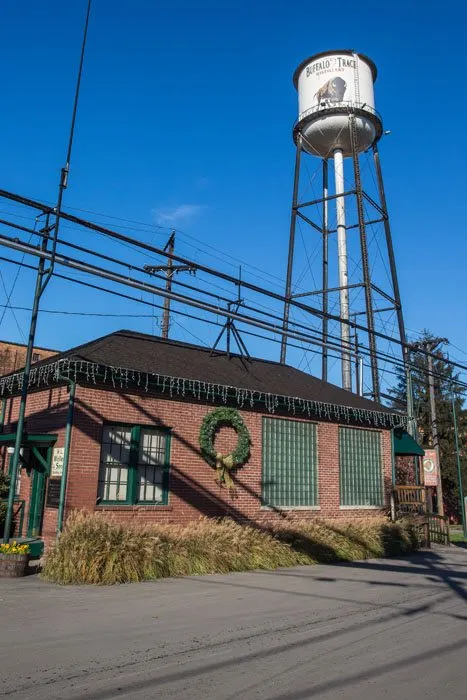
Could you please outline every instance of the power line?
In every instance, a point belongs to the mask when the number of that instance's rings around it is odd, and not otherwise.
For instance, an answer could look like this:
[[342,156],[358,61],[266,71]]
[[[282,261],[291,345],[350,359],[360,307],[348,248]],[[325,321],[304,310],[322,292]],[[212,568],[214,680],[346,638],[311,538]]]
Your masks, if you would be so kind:
[[[150,293],[155,293],[164,297],[164,291],[134,280],[125,278],[113,273],[108,273],[107,279],[138,288],[142,288]],[[268,322],[258,322],[258,319],[250,316],[241,316],[240,314],[235,316],[242,322],[259,326],[264,328],[273,334],[283,335],[283,329],[276,327]],[[64,276],[57,273],[56,277],[83,284],[91,288],[109,292],[121,297],[130,299],[134,301],[146,303],[157,308],[164,308],[144,301],[134,297],[100,287],[96,285]],[[304,330],[294,331],[290,337],[298,336],[306,342],[315,345],[323,346],[323,343],[315,337],[309,335],[309,327],[294,322],[290,324]],[[402,361],[395,362],[393,356],[388,355],[378,350],[378,358],[389,358],[395,366],[403,367]],[[199,306],[196,300],[183,297],[179,300],[195,307]],[[223,309],[216,307],[215,314],[229,317],[231,315]],[[338,352],[342,352],[342,346],[326,343],[327,347],[332,348]],[[369,355],[369,349],[362,344],[360,347],[360,354]],[[84,269],[83,272],[92,274],[95,269],[100,270],[94,266],[90,266],[91,269]],[[451,365],[458,366],[464,371],[467,371],[466,367],[450,361]],[[19,262],[7,258],[0,258],[17,265]],[[67,264],[63,260],[58,260],[58,264]],[[38,251],[33,248],[33,254],[38,255]],[[210,306],[206,310],[213,312],[213,308]],[[70,263],[74,259],[68,258],[65,260]],[[32,266],[24,265],[32,269],[36,269]],[[274,319],[274,315],[269,315]]]
[[[151,252],[157,255],[166,255],[164,251],[148,244],[68,214],[62,213],[63,218],[91,230],[117,240],[127,242],[134,246]],[[161,294],[161,290],[153,288],[147,289],[148,286],[129,278],[125,280],[109,271],[77,261],[73,264],[69,264],[69,258],[66,262],[62,260],[60,264],[64,264],[91,274],[96,274],[130,286],[138,286],[152,293]],[[179,256],[173,256],[174,260],[183,263],[189,263],[194,265],[203,272],[231,283],[238,285],[238,279],[204,265],[187,260]],[[47,206],[21,196],[0,190],[0,194],[8,199],[36,209],[49,210]],[[340,322],[340,318],[331,314],[325,314],[320,310],[292,299],[292,305],[318,318],[325,316],[334,321]],[[242,281],[243,286],[257,293],[284,303],[284,296],[258,286],[248,282]],[[25,250],[25,244],[6,237],[2,237],[4,243],[9,246],[21,250]],[[189,305],[200,307],[196,300],[178,295],[178,300]],[[376,331],[377,336],[398,345],[402,345],[401,341]],[[284,335],[284,329],[268,327],[271,332]],[[246,317],[242,320],[253,325],[259,325],[250,317]],[[34,255],[38,255],[38,251],[27,245],[26,250]],[[351,324],[360,330],[367,332],[366,327],[359,324]],[[451,363],[463,370],[466,371],[466,367],[458,363]],[[216,307],[215,314],[227,315]],[[212,307],[205,306],[206,310],[213,312]],[[308,334],[307,341],[312,342]],[[87,251],[92,255],[95,251]],[[313,338],[314,344],[318,342]]]
[[[10,303],[11,298],[15,288],[17,282],[25,259],[26,253],[24,253],[19,264],[14,280],[9,293],[8,292],[7,297],[6,304],[4,310],[0,319],[0,328],[3,321],[8,307],[13,308]],[[38,217],[36,217],[34,222],[33,233],[32,232],[28,241],[30,243],[34,234],[38,219]],[[20,328],[20,332],[24,340],[25,337]],[[15,320],[18,327],[18,322]],[[2,282],[3,284],[3,277]]]
[[[4,316],[6,312],[6,308],[10,308],[11,311],[18,330],[24,342],[26,340],[25,335],[19,323],[15,313],[14,308],[10,305],[9,300],[10,302],[10,296],[7,289],[2,271],[0,270],[0,277],[3,289],[7,298],[7,304],[5,305],[5,309],[1,320],[3,321]],[[24,258],[25,253],[22,257]]]
[[[68,277],[55,272],[57,278],[110,294],[114,296],[155,308],[163,309],[163,306],[142,299],[81,280]],[[222,326],[219,322],[193,315],[181,310],[174,309],[174,314],[210,325],[218,328]],[[47,310],[46,313],[50,313],[81,316],[93,315],[93,312],[72,312],[56,310]],[[242,329],[242,333],[246,335],[260,339],[265,340],[265,336],[246,329]],[[410,369],[426,377],[428,373],[425,368],[410,364]],[[394,366],[400,370],[404,367],[402,360],[398,361],[391,358]],[[456,384],[467,392],[467,383],[460,380],[456,380]],[[446,379],[445,375],[433,371],[433,377],[443,380]],[[385,372],[393,376],[400,376],[399,371],[386,369]],[[281,342],[278,338],[272,337],[268,337],[268,341],[278,344]],[[303,345],[298,345],[291,342],[291,347],[303,351]],[[339,353],[341,349],[329,344],[329,349]],[[332,351],[329,356],[336,360],[340,359],[340,354],[332,354]],[[18,261],[11,260],[0,256],[1,259],[18,265]],[[110,317],[126,316],[126,314],[115,314]],[[385,358],[387,355],[378,353],[380,359]],[[369,364],[364,362],[364,368],[370,368]],[[31,269],[35,269],[32,265],[23,265]],[[307,339],[307,342],[313,343],[313,339]],[[135,313],[129,316],[137,316]],[[368,355],[368,351],[362,354]],[[307,352],[314,352],[311,349]],[[106,316],[110,314],[101,314]]]
[[[152,314],[118,313],[104,312],[84,312],[64,310],[46,309],[41,309],[41,313],[73,316],[92,317],[126,317],[130,318],[135,317],[148,318],[152,318]],[[31,307],[15,306],[10,308],[21,311],[31,312]],[[2,304],[1,307],[7,306]]]

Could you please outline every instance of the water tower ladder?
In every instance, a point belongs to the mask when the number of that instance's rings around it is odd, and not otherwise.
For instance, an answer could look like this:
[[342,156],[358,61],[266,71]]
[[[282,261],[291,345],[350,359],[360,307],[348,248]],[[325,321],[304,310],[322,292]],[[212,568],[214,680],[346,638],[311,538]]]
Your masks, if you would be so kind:
[[358,56],[355,52],[353,55],[354,59],[354,107],[359,107],[361,103],[360,96],[359,68],[359,61]]

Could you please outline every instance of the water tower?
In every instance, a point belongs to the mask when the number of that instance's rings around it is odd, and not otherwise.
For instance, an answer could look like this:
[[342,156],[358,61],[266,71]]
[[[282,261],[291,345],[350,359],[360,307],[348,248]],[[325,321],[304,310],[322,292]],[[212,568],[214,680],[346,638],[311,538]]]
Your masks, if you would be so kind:
[[[292,321],[290,300],[311,296],[310,305],[318,305],[323,313],[320,328],[322,347],[321,370],[323,379],[328,380],[328,361],[332,335],[328,314],[334,311],[339,327],[335,332],[339,339],[343,389],[352,390],[355,374],[355,389],[362,385],[362,378],[354,367],[356,326],[365,326],[364,337],[360,334],[360,343],[365,343],[371,376],[366,394],[380,401],[380,379],[378,365],[377,330],[384,326],[383,315],[392,312],[398,329],[398,339],[405,343],[405,332],[389,221],[377,144],[383,133],[382,120],[375,108],[374,88],[377,72],[375,64],[367,57],[352,50],[338,50],[319,53],[303,61],[295,71],[293,81],[298,93],[299,115],[293,130],[296,154],[284,314],[284,330]],[[318,235],[320,273],[311,276],[311,288],[296,292],[297,266],[301,261],[297,250],[297,225],[307,227],[306,237]],[[378,247],[379,253],[383,248],[388,273],[385,279],[372,259],[372,248],[368,246],[369,230],[372,244],[378,225],[382,231]],[[280,361],[286,362],[287,338],[283,335]],[[352,247],[352,274],[349,280],[349,243]],[[367,190],[365,181],[374,183],[375,192]],[[333,172],[333,189],[330,185],[329,169]],[[307,163],[312,159],[313,179]],[[365,169],[361,165],[362,156],[366,158]]]

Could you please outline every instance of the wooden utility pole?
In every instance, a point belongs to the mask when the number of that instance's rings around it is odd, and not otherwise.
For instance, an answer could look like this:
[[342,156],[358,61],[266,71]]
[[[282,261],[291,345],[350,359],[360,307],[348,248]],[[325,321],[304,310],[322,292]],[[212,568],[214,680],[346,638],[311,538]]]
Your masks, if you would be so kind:
[[[145,265],[144,270],[151,274],[159,272],[165,272],[166,278],[166,291],[170,293],[172,289],[172,281],[175,274],[181,272],[188,272],[193,273],[196,271],[196,267],[189,265],[173,265],[173,257],[175,245],[175,231],[172,232],[163,250],[168,253],[168,257],[167,264],[157,266]],[[161,336],[165,339],[169,338],[170,318],[170,297],[167,295],[164,299],[162,320],[161,323]]]
[[433,370],[433,359],[431,355],[428,355],[428,372],[430,405],[431,427],[433,446],[436,452],[437,462],[437,506],[438,514],[444,516],[444,508],[442,486],[440,458],[439,443],[437,427],[436,407],[435,396]]
[[444,516],[444,507],[439,444],[437,425],[436,407],[433,368],[433,359],[432,354],[437,347],[442,343],[447,342],[446,338],[436,338],[419,341],[411,345],[411,348],[415,350],[423,349],[428,352],[428,378],[430,409],[430,419],[433,447],[436,453],[437,463],[437,510],[439,515]]

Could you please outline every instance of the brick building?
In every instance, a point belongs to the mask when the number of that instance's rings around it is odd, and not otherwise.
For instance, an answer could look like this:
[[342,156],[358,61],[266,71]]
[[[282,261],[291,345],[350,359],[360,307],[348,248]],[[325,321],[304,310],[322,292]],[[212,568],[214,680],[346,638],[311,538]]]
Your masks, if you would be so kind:
[[[31,372],[21,472],[17,482],[17,528],[22,515],[24,535],[53,539],[56,535],[60,487],[67,471],[63,518],[77,507],[107,512],[123,521],[186,523],[201,516],[229,516],[248,522],[287,517],[370,517],[387,510],[393,478],[392,429],[405,424],[402,415],[286,365],[232,355],[189,344],[121,330],[41,362]],[[236,408],[251,435],[250,455],[244,465],[233,473],[234,491],[221,487],[216,481],[216,471],[204,460],[198,439],[203,418],[221,405]],[[0,378],[0,394],[4,400],[4,422],[1,437],[4,469],[8,469],[8,447],[11,454],[18,411],[21,372]],[[237,433],[224,424],[215,436],[215,451],[226,455],[237,445]],[[68,471],[63,451],[69,422],[69,450]]]
[[[22,368],[25,364],[27,347],[26,345],[5,341],[0,341],[0,376],[11,373],[18,369]],[[57,354],[56,350],[37,347],[33,349],[32,362],[36,363],[49,358]]]

